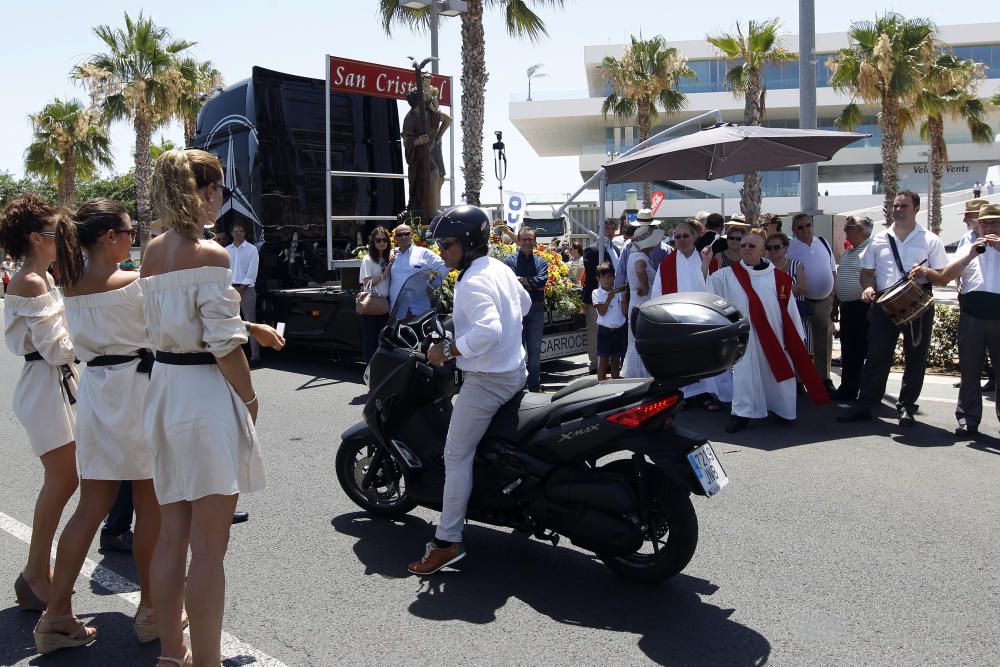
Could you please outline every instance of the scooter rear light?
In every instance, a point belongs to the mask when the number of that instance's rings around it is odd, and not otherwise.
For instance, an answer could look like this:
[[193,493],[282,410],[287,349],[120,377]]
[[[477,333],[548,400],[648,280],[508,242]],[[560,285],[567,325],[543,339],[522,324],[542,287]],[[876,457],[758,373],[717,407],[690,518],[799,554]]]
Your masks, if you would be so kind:
[[614,413],[606,418],[606,420],[619,425],[631,428],[637,428],[654,417],[677,404],[680,399],[680,394],[675,394],[664,399],[644,404]]

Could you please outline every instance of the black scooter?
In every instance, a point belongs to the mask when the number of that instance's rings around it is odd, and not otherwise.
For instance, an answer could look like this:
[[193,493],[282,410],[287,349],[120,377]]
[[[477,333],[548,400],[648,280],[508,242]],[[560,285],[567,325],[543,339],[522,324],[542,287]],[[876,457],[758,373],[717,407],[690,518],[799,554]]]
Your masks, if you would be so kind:
[[[713,295],[689,295],[681,302],[675,295],[644,303],[648,331],[676,322],[679,313],[670,311],[671,303],[680,303],[689,314],[693,296],[710,305],[717,315],[714,330],[726,330],[716,340],[730,340],[729,351],[712,366],[695,374],[679,372],[676,378],[611,380],[598,384],[594,377],[576,380],[554,394],[521,393],[500,409],[477,450],[468,518],[483,523],[511,528],[557,544],[560,535],[593,552],[614,571],[636,580],[659,581],[680,573],[691,559],[697,546],[698,522],[689,494],[710,496],[722,490],[729,481],[712,447],[703,437],[672,423],[683,396],[678,387],[732,365],[744,351],[749,327],[737,310]],[[369,396],[364,409],[364,421],[345,431],[335,461],[341,487],[356,504],[374,515],[399,516],[419,505],[440,511],[445,472],[443,449],[452,409],[451,399],[460,387],[461,375],[452,362],[438,368],[426,362],[428,346],[451,335],[436,306],[428,272],[420,272],[405,282],[369,367]],[[633,317],[633,332],[644,326]],[[667,304],[658,311],[647,304]],[[704,335],[700,344],[711,344]],[[704,324],[704,312],[696,324]]]

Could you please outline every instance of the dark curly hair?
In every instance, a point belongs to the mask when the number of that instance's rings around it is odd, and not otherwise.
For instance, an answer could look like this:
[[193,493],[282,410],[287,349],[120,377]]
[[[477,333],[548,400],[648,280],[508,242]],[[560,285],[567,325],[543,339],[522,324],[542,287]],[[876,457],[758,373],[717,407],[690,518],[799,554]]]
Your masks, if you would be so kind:
[[0,244],[13,259],[18,260],[25,257],[30,247],[28,238],[31,233],[41,231],[56,213],[56,209],[47,203],[37,195],[33,193],[27,193],[10,201],[0,216]]

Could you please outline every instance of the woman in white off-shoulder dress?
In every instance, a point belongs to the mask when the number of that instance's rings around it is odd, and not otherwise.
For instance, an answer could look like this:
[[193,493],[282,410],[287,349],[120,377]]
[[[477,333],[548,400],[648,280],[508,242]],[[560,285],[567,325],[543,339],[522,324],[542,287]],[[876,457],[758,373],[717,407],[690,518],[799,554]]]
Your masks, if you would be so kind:
[[153,642],[158,636],[149,593],[149,566],[159,529],[159,510],[152,484],[152,457],[142,430],[142,408],[150,370],[149,343],[144,321],[141,292],[137,273],[119,270],[118,264],[128,258],[135,235],[129,215],[121,205],[103,198],[84,203],[75,213],[61,215],[56,227],[57,261],[60,287],[64,290],[68,328],[79,360],[87,365],[81,374],[77,406],[77,455],[80,477],[80,501],[60,536],[48,607],[34,630],[36,646],[40,653],[87,644],[96,639],[97,629],[85,626],[72,613],[73,586],[103,518],[114,503],[122,481],[129,479],[137,518],[132,546],[140,587],[139,608],[133,625],[140,643]]
[[[216,243],[201,240],[203,226],[213,226],[223,198],[223,171],[217,157],[200,150],[168,150],[157,159],[152,184],[153,206],[168,231],[149,242],[142,266],[142,285],[146,326],[157,357],[144,402],[144,432],[153,454],[153,480],[161,508],[161,528],[151,569],[152,595],[161,644],[160,667],[192,664],[219,665],[225,590],[224,560],[233,512],[240,493],[262,489],[265,484],[263,462],[254,426],[258,403],[242,348],[252,328],[239,318],[240,296],[233,287],[228,252]],[[262,345],[281,348],[285,342],[267,325],[254,324],[251,332]],[[184,646],[180,614],[184,602],[191,617],[191,652]],[[189,545],[192,559],[185,579],[184,569]]]
[[44,471],[44,481],[35,504],[27,563],[15,581],[15,593],[21,609],[42,611],[50,593],[51,577],[49,563],[54,535],[66,504],[77,488],[74,411],[76,373],[73,347],[66,329],[63,301],[47,269],[55,259],[55,210],[32,193],[11,200],[0,217],[0,245],[15,259],[23,259],[23,266],[11,278],[4,303],[5,343],[12,353],[26,358],[12,398],[13,412],[24,427],[34,455],[40,458]]

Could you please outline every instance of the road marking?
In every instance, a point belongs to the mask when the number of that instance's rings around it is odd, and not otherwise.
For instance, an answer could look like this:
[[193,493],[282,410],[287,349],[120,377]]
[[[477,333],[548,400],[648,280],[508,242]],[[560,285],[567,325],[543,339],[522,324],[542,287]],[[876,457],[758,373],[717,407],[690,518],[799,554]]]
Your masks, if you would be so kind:
[[[129,603],[133,607],[137,607],[140,599],[139,587],[136,583],[109,570],[87,557],[81,569],[80,576],[90,580]],[[235,636],[223,631],[221,639],[221,648],[223,659],[237,665],[255,665],[261,667],[288,667],[286,664],[253,647]],[[0,511],[0,527],[6,532],[26,544],[30,543],[31,531],[30,527],[5,514]],[[51,556],[54,562],[57,543],[54,542]]]

